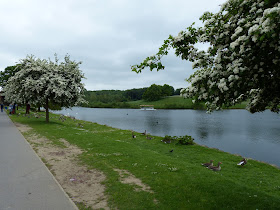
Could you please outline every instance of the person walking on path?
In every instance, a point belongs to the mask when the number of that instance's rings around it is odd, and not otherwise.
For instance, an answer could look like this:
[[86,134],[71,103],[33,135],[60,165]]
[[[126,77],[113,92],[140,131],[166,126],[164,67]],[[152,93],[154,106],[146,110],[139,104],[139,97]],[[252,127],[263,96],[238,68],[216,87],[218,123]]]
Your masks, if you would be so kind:
[[16,103],[14,103],[13,106],[12,110],[12,114],[16,114]]
[[13,108],[13,104],[11,104],[13,103],[9,104],[9,113],[11,116]]
[[5,104],[1,103],[1,112],[3,112],[4,105]]
[[28,102],[26,105],[26,114],[31,114],[29,112],[30,108],[30,104]]

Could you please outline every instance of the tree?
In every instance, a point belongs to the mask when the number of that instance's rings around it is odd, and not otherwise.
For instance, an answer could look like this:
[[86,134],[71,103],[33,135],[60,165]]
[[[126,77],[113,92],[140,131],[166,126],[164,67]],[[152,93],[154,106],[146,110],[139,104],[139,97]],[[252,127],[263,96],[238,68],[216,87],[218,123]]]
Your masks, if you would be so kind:
[[0,74],[0,86],[3,87],[5,86],[9,78],[15,75],[16,72],[20,71],[20,64],[18,64],[14,66],[9,66],[4,69],[4,71],[1,71]]
[[183,88],[178,88],[174,91],[174,95],[180,95],[181,91]]
[[53,106],[57,105],[68,108],[84,101],[82,97],[83,96],[84,86],[81,81],[84,76],[79,68],[80,62],[71,61],[69,55],[65,55],[64,62],[59,63],[56,54],[55,57],[55,62],[48,60],[36,58],[33,56],[28,56],[20,61],[21,66],[21,70],[8,80],[7,85],[4,87],[5,99],[11,102],[37,104],[43,104],[46,111],[46,122],[49,122],[49,112],[50,104]]
[[147,89],[148,88],[139,88],[137,89],[133,88],[135,89],[126,90],[125,93],[125,97],[129,100],[141,100],[144,93]]
[[162,92],[163,96],[172,96],[174,93],[174,88],[172,86],[165,84],[164,84],[161,89],[162,89]]
[[148,88],[147,89],[144,93],[142,97],[143,97],[144,100],[149,101],[155,101],[161,99],[163,95],[162,94],[161,86],[154,84],[152,85]]
[[[279,112],[280,96],[280,29],[279,25],[280,19],[280,5],[279,0],[229,0],[222,5],[220,11],[215,14],[208,12],[204,13],[200,19],[205,23],[203,27],[196,28],[192,25],[185,31],[181,31],[176,37],[170,36],[159,49],[157,54],[146,58],[141,64],[132,66],[132,70],[139,73],[146,67],[159,70],[164,69],[161,60],[162,56],[167,55],[170,48],[175,48],[175,54],[185,60],[193,62],[193,68],[198,70],[186,80],[192,84],[181,92],[186,97],[193,97],[194,101],[204,101],[209,111],[216,109],[220,109],[223,105],[230,106],[245,100],[249,101],[247,108],[251,113],[263,111],[268,107],[272,112]],[[200,42],[203,43],[209,43],[210,46],[207,51],[199,50],[196,44]]]

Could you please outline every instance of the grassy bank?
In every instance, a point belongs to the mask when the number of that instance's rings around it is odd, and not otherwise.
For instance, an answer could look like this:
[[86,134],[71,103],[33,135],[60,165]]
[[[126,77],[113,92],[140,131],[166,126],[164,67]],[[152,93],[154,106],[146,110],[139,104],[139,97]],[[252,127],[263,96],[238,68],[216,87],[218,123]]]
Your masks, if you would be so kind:
[[142,100],[128,102],[132,107],[139,108],[140,105],[144,105],[146,104],[150,105],[154,105],[154,108],[157,109],[205,109],[205,108],[204,104],[193,104],[191,99],[184,99],[183,97],[177,96],[173,96],[171,97],[167,97],[163,99],[156,101],[149,102]]
[[[194,104],[192,103],[192,99],[186,99],[180,96],[170,96],[157,101],[148,101],[142,100],[123,102],[106,103],[96,102],[92,102],[87,105],[88,107],[95,108],[129,108],[138,109],[140,105],[146,105],[144,104],[153,105],[155,109],[195,109],[202,110],[206,109],[204,103],[198,103]],[[243,103],[230,107],[228,108],[232,109],[245,109],[246,105],[246,102],[241,102]]]
[[173,96],[171,97],[167,97],[163,99],[156,101],[149,102],[144,100],[131,101],[125,102],[115,102],[109,103],[95,102],[91,102],[85,106],[93,108],[128,108],[139,109],[139,106],[145,104],[153,105],[157,109],[205,109],[205,108],[204,104],[193,104],[191,99],[185,99],[179,96]]
[[[235,209],[277,209],[280,205],[280,170],[272,166],[251,159],[243,168],[236,165],[241,159],[241,157],[220,151],[196,145],[186,145],[166,144],[161,141],[162,137],[154,137],[150,140],[135,132],[137,138],[132,138],[131,131],[112,128],[104,125],[67,118],[63,123],[57,115],[51,114],[51,122],[46,124],[43,117],[36,118],[32,113],[31,117],[17,116],[10,116],[13,121],[28,125],[34,129],[24,135],[39,134],[48,138],[55,144],[59,144],[59,139],[62,138],[84,150],[83,154],[79,156],[81,162],[89,168],[96,168],[104,172],[107,177],[105,184],[110,206],[119,209]],[[113,169],[119,169],[128,171],[150,187],[150,191],[141,191],[134,185],[124,184],[120,182],[118,173]],[[208,161],[213,158],[215,164],[219,161],[223,162],[221,171],[215,172],[205,168],[200,164]]]
[[[153,105],[157,109],[188,109],[205,110],[206,108],[205,104],[201,102],[202,103],[195,103],[195,105],[192,101],[192,99],[184,98],[180,96],[171,96],[157,101],[149,102],[142,100],[128,102],[128,104],[135,108],[139,108],[139,106],[144,104]],[[245,109],[247,104],[247,102],[242,102],[242,103],[232,106],[228,108],[223,108],[226,109]]]

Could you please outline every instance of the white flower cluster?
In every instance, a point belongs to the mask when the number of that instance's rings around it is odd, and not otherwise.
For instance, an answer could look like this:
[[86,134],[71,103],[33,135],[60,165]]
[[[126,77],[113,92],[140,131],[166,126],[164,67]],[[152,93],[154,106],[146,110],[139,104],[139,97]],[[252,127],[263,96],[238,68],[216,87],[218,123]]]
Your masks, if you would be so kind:
[[70,60],[68,55],[65,57],[65,61],[62,63],[54,63],[48,60],[35,59],[33,56],[27,56],[25,59],[21,60],[21,70],[8,80],[7,84],[4,89],[6,99],[8,101],[20,103],[26,103],[46,105],[46,101],[61,105],[63,107],[70,107],[79,102],[83,102],[82,93],[84,89],[84,85],[81,83],[81,79],[85,78],[79,69],[79,63]]
[[[160,62],[161,56],[166,55],[170,47],[175,48],[175,54],[183,59],[193,62],[193,68],[198,70],[186,81],[191,83],[189,87],[181,91],[181,95],[185,97],[192,97],[194,101],[205,101],[209,110],[218,109],[224,105],[229,106],[244,100],[250,100],[248,108],[251,112],[261,111],[268,107],[273,111],[279,111],[280,97],[279,91],[280,89],[279,66],[280,62],[280,1],[248,0],[228,0],[221,6],[221,10],[215,14],[207,12],[200,19],[205,23],[203,27],[195,28],[191,25],[187,31],[182,31],[175,37],[171,37],[165,41],[158,53],[157,62]],[[134,71],[139,72],[148,65],[152,68],[162,69],[162,65],[151,65],[156,60],[148,58],[144,63],[138,66],[133,66]],[[198,42],[208,42],[210,46],[207,51],[199,50],[196,44]]]
[[184,38],[184,32],[182,31],[180,32],[179,33],[175,38],[174,36],[174,42],[179,42],[183,40]]
[[147,63],[149,65],[153,64],[152,63],[152,60],[148,60]]
[[[272,80],[275,88],[279,89],[279,79],[273,76],[277,74],[277,65],[280,61],[279,51],[280,47],[279,35],[280,9],[280,3],[274,5],[270,8],[264,9],[267,5],[262,1],[245,0],[240,4],[240,8],[234,8],[240,12],[231,17],[228,22],[224,22],[225,18],[232,7],[238,1],[228,0],[222,7],[220,13],[209,16],[207,20],[199,38],[201,42],[208,41],[211,45],[207,53],[201,52],[193,48],[191,56],[193,60],[193,68],[205,68],[198,71],[188,81],[192,84],[180,93],[185,97],[195,97],[194,101],[199,100],[205,101],[209,110],[219,108],[223,105],[232,105],[248,98],[251,99],[247,109],[253,112],[262,110],[264,106],[260,106],[260,101],[264,101],[265,97],[273,92],[275,93],[273,101],[270,105],[276,109],[280,97],[276,90],[266,87],[271,86]],[[250,11],[246,11],[243,6],[251,5]],[[261,90],[259,87],[264,84],[268,85]],[[209,72],[204,70],[208,68],[212,69]],[[215,49],[216,54],[210,54]],[[266,106],[271,100],[267,99]],[[266,76],[269,71],[270,77]]]
[[223,92],[228,90],[229,89],[226,84],[226,80],[227,79],[223,78],[219,80],[221,81],[218,83],[218,87],[220,90],[222,94]]

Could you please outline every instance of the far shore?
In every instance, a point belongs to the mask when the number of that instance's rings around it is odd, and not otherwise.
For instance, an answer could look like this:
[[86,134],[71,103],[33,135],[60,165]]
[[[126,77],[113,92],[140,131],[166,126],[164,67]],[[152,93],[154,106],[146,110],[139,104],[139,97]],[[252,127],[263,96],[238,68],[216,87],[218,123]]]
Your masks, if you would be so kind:
[[[80,105],[83,107],[94,108],[123,108],[140,109],[141,104],[142,105],[153,105],[155,109],[187,109],[202,110],[206,110],[206,107],[204,103],[197,103],[193,104],[192,99],[187,99],[177,95],[178,96],[173,96],[167,97],[157,101],[146,101],[142,100],[134,101],[120,102],[104,103],[91,101],[87,104]],[[247,102],[242,102],[242,103],[228,108],[224,107],[224,109],[244,109],[246,108]]]

